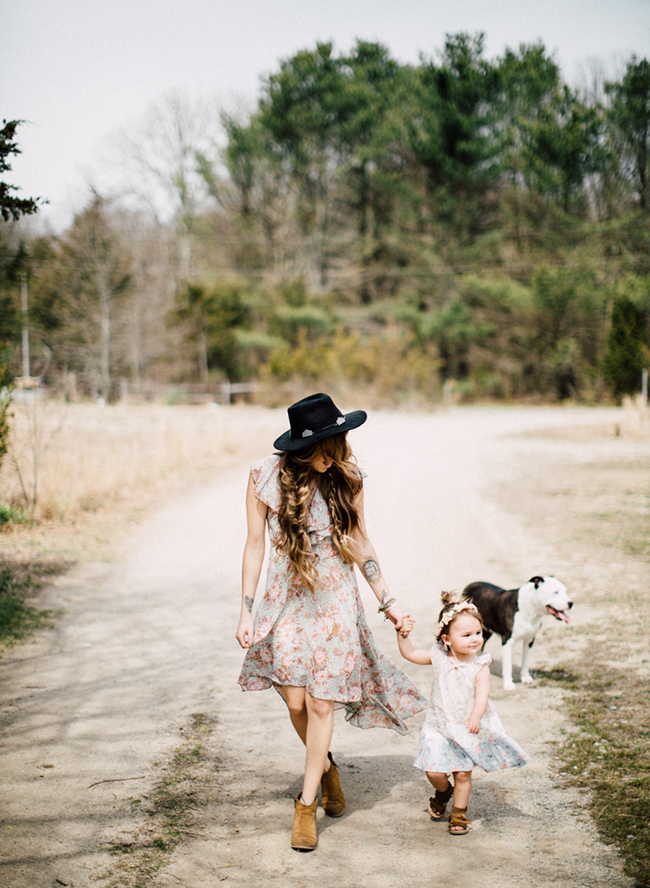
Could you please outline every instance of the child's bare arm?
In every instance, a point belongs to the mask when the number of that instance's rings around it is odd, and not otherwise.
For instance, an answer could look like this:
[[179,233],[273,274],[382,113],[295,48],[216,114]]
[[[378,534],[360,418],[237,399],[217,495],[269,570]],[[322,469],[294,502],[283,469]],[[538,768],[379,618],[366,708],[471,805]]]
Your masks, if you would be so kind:
[[475,684],[475,694],[474,705],[470,714],[466,722],[466,726],[471,733],[479,734],[480,728],[480,721],[486,709],[489,697],[489,680],[490,676],[489,667],[486,663],[480,670],[476,677]]
[[431,665],[431,656],[429,651],[414,649],[411,641],[407,636],[413,629],[415,622],[410,615],[405,615],[403,619],[401,627],[397,632],[397,639],[400,652],[405,659],[420,665]]

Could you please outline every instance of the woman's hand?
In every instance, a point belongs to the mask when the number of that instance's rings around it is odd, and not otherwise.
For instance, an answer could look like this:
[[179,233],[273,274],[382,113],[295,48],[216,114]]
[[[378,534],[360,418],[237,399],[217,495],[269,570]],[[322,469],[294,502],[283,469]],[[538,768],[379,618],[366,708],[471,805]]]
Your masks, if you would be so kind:
[[386,615],[396,627],[396,629],[400,629],[404,618],[401,608],[395,605],[394,605],[385,612]]
[[241,615],[236,634],[236,638],[242,648],[247,649],[251,647],[253,642],[253,620],[251,614],[246,612]]

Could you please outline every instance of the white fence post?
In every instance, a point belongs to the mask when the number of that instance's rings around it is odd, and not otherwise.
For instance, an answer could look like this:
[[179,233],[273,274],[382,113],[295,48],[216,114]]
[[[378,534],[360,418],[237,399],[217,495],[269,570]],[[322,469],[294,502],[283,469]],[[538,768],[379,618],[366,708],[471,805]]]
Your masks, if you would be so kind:
[[647,408],[648,402],[648,369],[644,368],[642,371],[641,399],[642,406]]

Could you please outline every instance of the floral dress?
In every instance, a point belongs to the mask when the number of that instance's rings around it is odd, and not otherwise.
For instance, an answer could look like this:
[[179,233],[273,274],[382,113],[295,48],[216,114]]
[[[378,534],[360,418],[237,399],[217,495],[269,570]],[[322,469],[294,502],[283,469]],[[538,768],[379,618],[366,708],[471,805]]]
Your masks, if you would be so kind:
[[414,766],[423,770],[438,772],[468,771],[479,765],[487,772],[510,767],[520,767],[531,761],[529,755],[506,733],[494,706],[489,700],[477,735],[472,733],[464,726],[474,704],[476,676],[483,666],[490,663],[492,658],[488,653],[479,654],[472,661],[460,663],[449,657],[442,641],[432,646],[431,655],[434,677],[431,695],[420,737]]
[[288,558],[275,544],[279,537],[278,511],[280,506],[279,471],[280,456],[275,454],[254,464],[251,469],[256,497],[268,506],[267,523],[271,542],[265,593],[256,613],[252,646],[247,651],[238,681],[243,690],[261,690],[273,686],[280,692],[283,685],[303,687],[315,698],[335,701],[335,708],[345,707],[347,720],[357,727],[390,727],[401,733],[409,733],[404,720],[426,707],[426,701],[410,678],[377,648],[365,618],[353,566],[344,562],[333,544],[331,518],[328,507],[317,487],[308,510],[307,527],[320,574],[320,585],[312,592],[304,588],[298,573]]

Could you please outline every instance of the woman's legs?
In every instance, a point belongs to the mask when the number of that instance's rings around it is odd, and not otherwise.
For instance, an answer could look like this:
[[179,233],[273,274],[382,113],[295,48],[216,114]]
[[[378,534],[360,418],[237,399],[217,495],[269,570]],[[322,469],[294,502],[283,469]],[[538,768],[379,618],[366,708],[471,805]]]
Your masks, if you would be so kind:
[[334,702],[313,697],[303,688],[285,686],[282,690],[287,703],[292,724],[306,747],[305,770],[301,801],[308,806],[315,800],[323,773],[329,769],[330,762],[327,756],[333,732],[334,714]]
[[305,699],[306,695],[306,689],[298,687],[284,686],[282,689],[283,695],[288,707],[291,721],[293,726],[305,746],[306,744],[308,718]]

